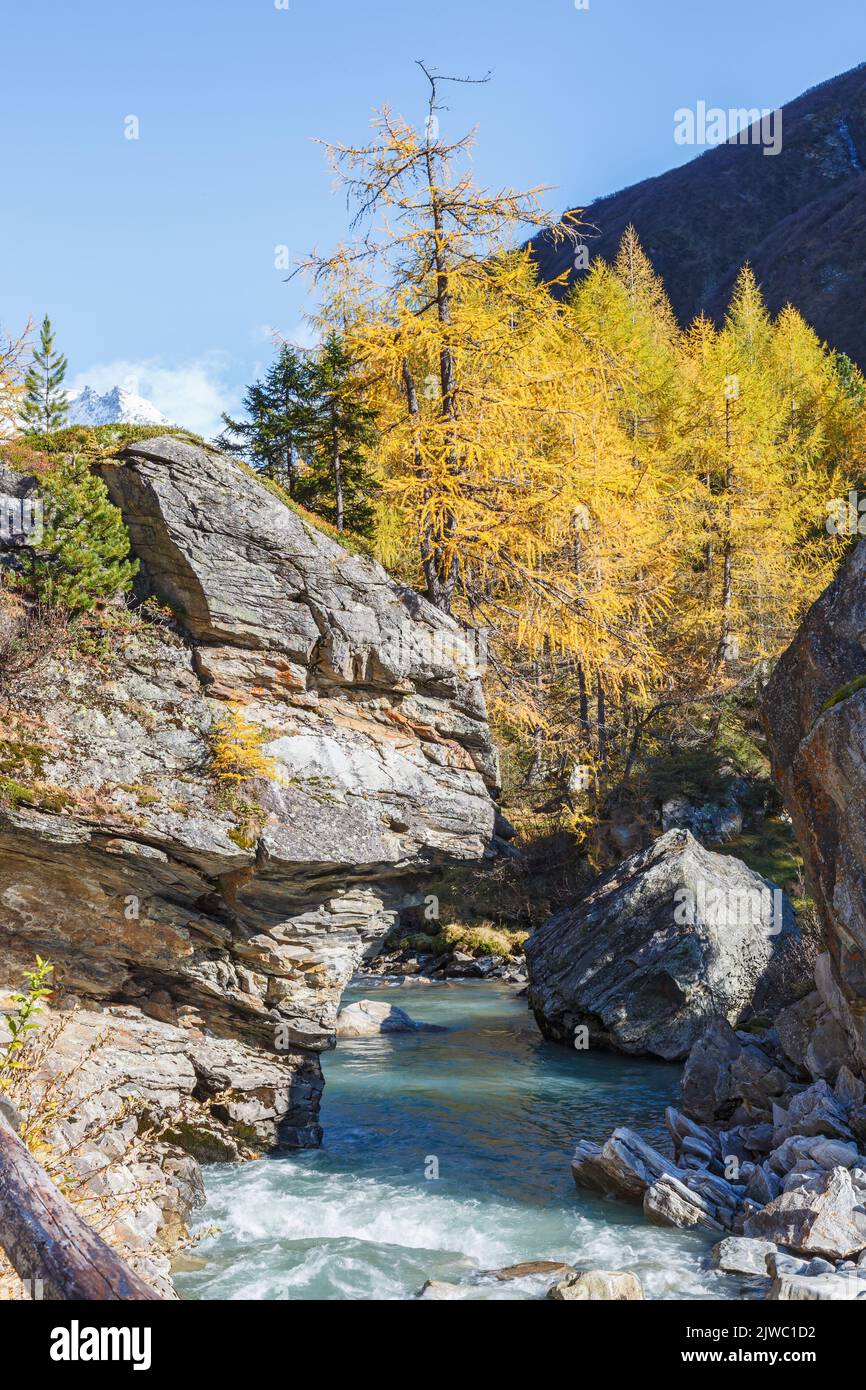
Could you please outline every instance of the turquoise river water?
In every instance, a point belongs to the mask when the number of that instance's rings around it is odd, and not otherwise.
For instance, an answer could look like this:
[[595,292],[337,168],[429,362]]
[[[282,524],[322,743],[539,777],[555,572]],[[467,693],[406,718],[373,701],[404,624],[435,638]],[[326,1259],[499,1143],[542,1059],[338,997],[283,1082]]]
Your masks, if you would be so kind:
[[564,1258],[576,1266],[634,1270],[643,1281],[646,1296],[657,1298],[729,1298],[741,1292],[735,1282],[708,1269],[709,1238],[649,1226],[638,1208],[576,1191],[568,1165],[576,1138],[605,1139],[616,1125],[630,1124],[668,1153],[662,1111],[678,1098],[678,1067],[561,1047],[543,1041],[525,1004],[512,987],[476,982],[411,986],[370,981],[353,986],[345,998],[386,998],[419,1019],[447,1026],[447,1031],[344,1041],[324,1059],[323,1148],[242,1165],[220,1165],[206,1170],[208,1202],[196,1225],[219,1229],[198,1244],[192,1269],[175,1277],[181,1297],[197,1299],[401,1299],[414,1297],[428,1278],[461,1283],[468,1298],[523,1298],[540,1292],[537,1279],[503,1285],[484,1272],[529,1259]]

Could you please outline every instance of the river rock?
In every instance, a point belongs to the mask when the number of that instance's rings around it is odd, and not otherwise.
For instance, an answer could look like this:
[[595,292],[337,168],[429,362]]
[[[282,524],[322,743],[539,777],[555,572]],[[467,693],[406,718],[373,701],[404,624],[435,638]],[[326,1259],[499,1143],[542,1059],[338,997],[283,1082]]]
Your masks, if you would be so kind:
[[809,1157],[827,1171],[838,1166],[849,1168],[856,1166],[859,1157],[856,1145],[852,1142],[848,1142],[819,1138],[811,1143],[809,1150]]
[[790,1173],[795,1166],[805,1160],[809,1161],[818,1168],[829,1170],[837,1166],[852,1168],[858,1163],[858,1152],[855,1143],[809,1136],[797,1135],[786,1139],[769,1155],[768,1164],[778,1174],[782,1176]]
[[844,1109],[827,1082],[821,1079],[790,1097],[786,1108],[776,1105],[774,1112],[774,1142],[777,1146],[790,1136],[824,1136],[846,1140],[851,1138],[851,1132]]
[[453,1301],[465,1299],[466,1291],[465,1286],[446,1281],[428,1280],[423,1286],[419,1293],[418,1298],[427,1301]]
[[669,1105],[665,1111],[665,1122],[677,1152],[683,1149],[687,1140],[695,1141],[717,1156],[721,1152],[718,1134],[710,1126],[697,1123],[683,1112]]
[[784,1275],[804,1275],[812,1262],[793,1255],[774,1246],[772,1251],[767,1255],[766,1262],[767,1271],[771,1278],[775,1278]]
[[855,1257],[866,1248],[866,1215],[847,1168],[836,1168],[829,1172],[817,1175],[791,1191],[784,1192],[761,1211],[751,1216],[744,1223],[743,1234],[749,1237],[769,1240],[802,1255],[818,1255],[834,1261]]
[[643,1200],[644,1216],[652,1223],[686,1229],[697,1228],[714,1232],[720,1232],[724,1227],[713,1215],[714,1209],[702,1194],[690,1190],[684,1183],[667,1174],[647,1188]]
[[586,1026],[590,1042],[633,1054],[650,1054],[669,1059],[683,1058],[714,1016],[721,1016],[735,1026],[755,1013],[790,1002],[783,967],[800,942],[793,911],[783,893],[733,857],[710,853],[686,830],[672,830],[604,877],[573,906],[557,914],[531,935],[525,946],[529,976],[529,1001],[544,1036],[571,1045],[579,1027]]
[[537,1260],[524,1262],[511,1266],[505,1267],[491,1271],[492,1275],[499,1281],[506,1282],[536,1276],[549,1276],[553,1278],[578,1272],[566,1262],[560,1261],[547,1261]]
[[727,1237],[712,1248],[710,1259],[713,1267],[729,1273],[766,1277],[768,1273],[767,1260],[769,1256],[777,1253],[777,1246],[771,1241],[738,1237]]
[[436,1032],[445,1031],[440,1026],[414,1020],[399,1007],[381,1001],[360,1000],[341,1010],[337,1022],[337,1038],[361,1038],[400,1032]]
[[845,1033],[828,1008],[818,991],[812,991],[809,995],[785,1009],[776,1017],[774,1025],[785,1053],[788,1058],[814,1078],[827,1078],[833,1082],[844,1066],[849,1050]]
[[555,1284],[549,1291],[547,1297],[556,1301],[576,1301],[580,1300],[605,1301],[631,1301],[643,1299],[643,1291],[639,1278],[631,1272],[595,1270],[571,1274],[565,1279]]
[[866,1298],[866,1280],[843,1274],[824,1274],[813,1277],[784,1274],[775,1278],[767,1297],[774,1301],[836,1301],[862,1299]]
[[847,1113],[862,1106],[866,1097],[866,1085],[861,1078],[854,1076],[847,1065],[843,1065],[839,1070],[834,1087],[834,1094]]
[[[768,1151],[772,1144],[773,1128],[770,1124],[765,1133],[754,1132],[756,1123],[768,1123],[772,1120],[773,1104],[781,1099],[791,1086],[792,1076],[784,1072],[775,1056],[767,1051],[757,1038],[736,1032],[725,1019],[720,1017],[712,1019],[692,1046],[684,1068],[682,1083],[683,1109],[693,1120],[709,1125],[748,1116],[751,1123],[737,1125],[739,1139],[753,1149],[757,1152]],[[732,1151],[729,1143],[721,1140],[725,1154]]]
[[746,1187],[746,1196],[763,1206],[772,1201],[781,1192],[781,1181],[777,1174],[766,1164],[755,1165],[747,1180]]
[[625,1127],[619,1127],[602,1147],[589,1141],[578,1141],[572,1163],[572,1175],[577,1186],[641,1202],[646,1190],[663,1175],[682,1178],[682,1173],[674,1164],[645,1142],[633,1131]]

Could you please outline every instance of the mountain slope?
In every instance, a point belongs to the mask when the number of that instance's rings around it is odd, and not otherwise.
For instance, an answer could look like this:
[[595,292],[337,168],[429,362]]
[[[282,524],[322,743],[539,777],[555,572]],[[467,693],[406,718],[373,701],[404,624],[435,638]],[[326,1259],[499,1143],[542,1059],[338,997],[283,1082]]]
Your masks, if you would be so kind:
[[[860,310],[866,288],[866,178],[866,65],[862,65],[807,92],[783,108],[782,150],[768,157],[759,145],[729,143],[712,148],[691,162],[592,203],[583,213],[591,255],[613,260],[624,229],[632,222],[657,271],[662,275],[679,322],[686,324],[702,309],[718,318],[724,308],[731,284],[744,260],[752,263],[774,312],[791,300],[826,340],[866,364],[866,323]],[[573,249],[555,245],[544,232],[533,242],[544,279],[551,279],[572,267]]]

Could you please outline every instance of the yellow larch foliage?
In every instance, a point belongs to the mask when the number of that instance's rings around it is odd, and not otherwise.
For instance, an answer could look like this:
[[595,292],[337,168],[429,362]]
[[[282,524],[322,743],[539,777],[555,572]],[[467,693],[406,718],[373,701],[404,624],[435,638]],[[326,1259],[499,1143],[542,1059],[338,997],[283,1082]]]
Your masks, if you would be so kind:
[[230,784],[258,777],[279,780],[279,765],[277,760],[263,753],[261,748],[270,741],[268,732],[244,718],[238,703],[232,703],[214,720],[209,734],[211,749],[211,770],[219,781]]

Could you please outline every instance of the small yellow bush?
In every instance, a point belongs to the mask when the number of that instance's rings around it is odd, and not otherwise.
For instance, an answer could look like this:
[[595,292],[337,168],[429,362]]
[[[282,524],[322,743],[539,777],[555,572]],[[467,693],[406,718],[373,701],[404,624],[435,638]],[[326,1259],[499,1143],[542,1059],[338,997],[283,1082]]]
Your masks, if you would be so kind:
[[215,720],[210,731],[210,740],[212,756],[211,769],[220,782],[230,784],[257,777],[263,777],[279,780],[279,769],[277,761],[262,752],[262,746],[269,741],[267,732],[244,718],[237,704],[230,704],[222,715]]

